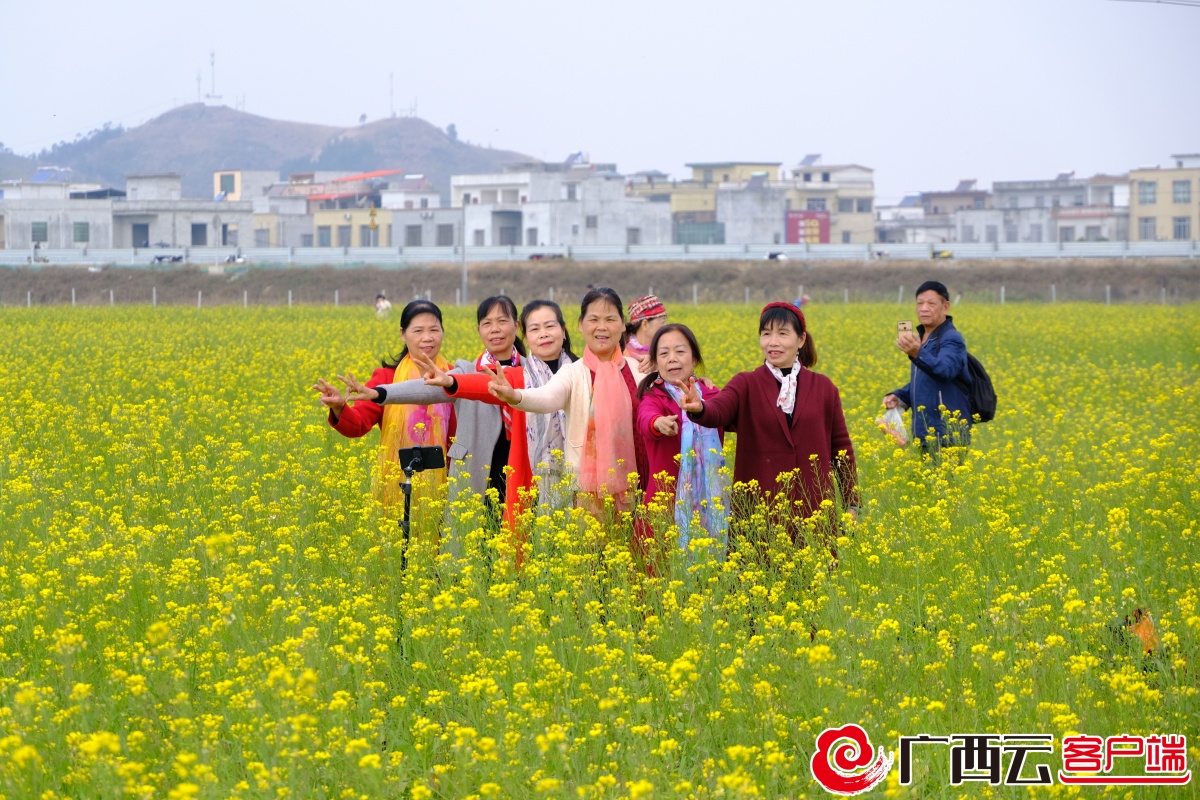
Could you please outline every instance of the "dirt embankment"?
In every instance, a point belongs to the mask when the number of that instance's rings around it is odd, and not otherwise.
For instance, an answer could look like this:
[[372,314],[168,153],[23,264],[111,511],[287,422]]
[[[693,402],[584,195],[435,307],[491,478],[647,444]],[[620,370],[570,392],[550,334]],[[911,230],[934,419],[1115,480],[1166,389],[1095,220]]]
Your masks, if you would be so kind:
[[[1151,261],[1078,261],[950,262],[896,261],[819,263],[760,261],[609,263],[561,261],[470,264],[469,295],[473,301],[501,291],[519,300],[551,296],[569,306],[591,286],[611,286],[629,300],[653,290],[667,303],[700,302],[758,303],[778,299],[794,300],[802,291],[821,302],[865,302],[896,301],[902,289],[907,298],[923,280],[938,279],[966,300],[998,303],[1003,287],[1005,302],[1106,301],[1106,286],[1113,302],[1160,303],[1200,301],[1200,260],[1158,259]],[[223,271],[187,266],[170,269],[107,268],[93,273],[84,267],[0,268],[0,305],[71,305],[73,293],[77,305],[139,304],[196,305],[199,294],[203,305],[287,305],[290,291],[292,304],[333,304],[336,296],[341,305],[369,305],[381,290],[398,306],[420,294],[446,306],[454,304],[462,276],[458,265],[432,265],[405,269],[309,267],[271,269],[228,267]]]

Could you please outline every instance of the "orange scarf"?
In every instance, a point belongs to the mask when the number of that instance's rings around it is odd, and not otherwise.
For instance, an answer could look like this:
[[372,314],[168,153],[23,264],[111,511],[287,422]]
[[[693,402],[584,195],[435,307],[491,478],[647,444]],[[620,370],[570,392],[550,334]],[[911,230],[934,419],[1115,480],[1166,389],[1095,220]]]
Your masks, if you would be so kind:
[[[403,495],[400,484],[405,478],[397,456],[400,449],[416,446],[446,446],[452,405],[448,402],[428,405],[385,404],[381,424],[381,446],[372,487],[373,494],[381,501],[386,510],[399,513],[403,506]],[[413,477],[413,510],[417,509],[435,497],[438,486],[445,481],[447,469],[443,468],[419,473]],[[396,368],[393,381],[400,382],[422,377],[420,371],[407,355]],[[436,359],[437,367],[447,372],[452,366],[439,355]]]
[[580,471],[579,484],[582,491],[596,495],[597,501],[601,501],[600,495],[606,494],[615,498],[620,506],[629,489],[628,476],[637,471],[632,414],[632,399],[621,371],[626,361],[618,352],[609,362],[601,362],[593,352],[585,348],[582,360],[595,375],[591,396],[590,419]]

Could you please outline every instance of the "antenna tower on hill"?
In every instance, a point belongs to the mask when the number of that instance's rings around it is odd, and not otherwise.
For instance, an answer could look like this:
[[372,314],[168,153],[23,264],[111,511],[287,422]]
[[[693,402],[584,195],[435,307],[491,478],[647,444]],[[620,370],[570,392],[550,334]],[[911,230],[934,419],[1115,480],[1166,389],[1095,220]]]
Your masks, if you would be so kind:
[[206,100],[211,103],[215,103],[221,99],[221,97],[215,93],[215,51],[210,51],[211,88],[210,93],[206,96]]

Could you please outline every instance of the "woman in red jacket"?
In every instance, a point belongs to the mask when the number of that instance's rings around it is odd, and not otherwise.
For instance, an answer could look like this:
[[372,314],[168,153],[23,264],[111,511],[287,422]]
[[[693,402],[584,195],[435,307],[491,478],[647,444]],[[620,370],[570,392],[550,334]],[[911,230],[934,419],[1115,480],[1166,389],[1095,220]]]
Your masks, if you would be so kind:
[[[840,496],[842,507],[857,517],[858,497],[854,453],[837,388],[826,376],[810,371],[818,356],[802,312],[792,304],[777,302],[768,304],[761,313],[759,327],[764,364],[752,371],[739,373],[717,395],[705,400],[693,379],[680,386],[685,389],[681,405],[692,420],[705,427],[724,428],[736,426],[738,437],[734,471],[735,490],[734,517],[759,500],[773,501],[784,490],[793,507],[786,525],[795,539],[798,529],[796,518],[808,518],[822,509],[822,501]],[[825,512],[831,522],[835,520],[832,508]],[[757,482],[757,492],[751,491],[750,482]]]
[[[415,406],[394,405],[384,406],[371,402],[358,402],[350,406],[341,392],[326,380],[319,379],[313,388],[320,393],[320,403],[329,410],[328,419],[330,425],[344,436],[352,438],[362,437],[378,424],[381,434],[381,445],[372,485],[373,494],[389,512],[396,512],[403,504],[401,485],[403,473],[398,460],[399,449],[415,446],[440,446],[444,450],[454,434],[453,408],[450,402]],[[401,314],[401,334],[404,344],[402,351],[394,360],[384,360],[366,385],[371,388],[421,376],[413,358],[419,356],[449,370],[450,365],[440,354],[443,341],[442,313],[437,305],[427,301],[413,301],[406,305]],[[445,468],[423,472],[414,478],[414,509],[422,509],[426,504],[415,502],[418,498],[433,497],[439,484],[446,480]]]
[[[695,367],[703,363],[699,345],[692,331],[683,324],[668,324],[658,329],[652,337],[648,351],[652,371],[640,384],[636,432],[645,442],[650,474],[645,504],[666,502],[672,513],[680,536],[680,546],[686,551],[692,536],[692,518],[698,514],[703,529],[720,543],[714,553],[723,560],[726,551],[730,487],[723,454],[723,430],[703,427],[681,413],[682,390],[676,385],[694,378]],[[716,386],[700,384],[702,399],[710,399],[719,393]]]

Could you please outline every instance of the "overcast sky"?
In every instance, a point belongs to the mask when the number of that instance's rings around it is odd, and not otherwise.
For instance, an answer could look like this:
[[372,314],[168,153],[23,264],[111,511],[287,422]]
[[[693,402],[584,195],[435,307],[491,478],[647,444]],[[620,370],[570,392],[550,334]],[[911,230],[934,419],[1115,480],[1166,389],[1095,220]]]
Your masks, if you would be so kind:
[[25,155],[112,121],[130,127],[196,98],[198,70],[206,93],[212,88],[208,53],[216,51],[216,90],[228,105],[273,118],[343,125],[390,115],[389,74],[394,74],[395,111],[403,115],[415,101],[418,115],[441,127],[455,122],[461,138],[556,161],[579,149],[626,172],[657,168],[683,178],[685,162],[731,160],[798,162],[806,153],[822,153],[825,162],[873,166],[881,203],[909,192],[952,187],[958,179],[1011,180],[1049,177],[1072,168],[1080,176],[1166,163],[1170,154],[1200,152],[1200,7],[1112,0],[688,0],[505,0],[350,2],[219,0],[191,4],[145,0],[38,3],[5,0],[0,74],[7,76],[0,113],[0,142]]

